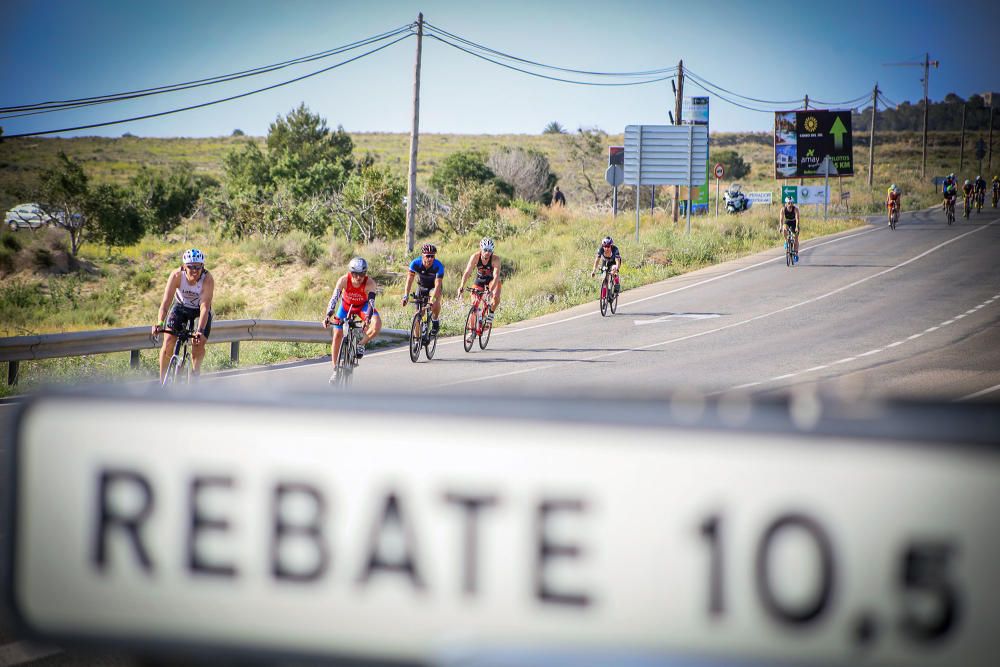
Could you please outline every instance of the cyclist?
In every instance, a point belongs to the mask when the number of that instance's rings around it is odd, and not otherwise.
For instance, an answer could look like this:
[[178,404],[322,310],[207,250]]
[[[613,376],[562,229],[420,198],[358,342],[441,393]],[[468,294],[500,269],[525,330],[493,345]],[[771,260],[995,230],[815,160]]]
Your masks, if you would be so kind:
[[490,237],[484,237],[480,243],[480,250],[471,255],[461,280],[457,293],[460,298],[466,283],[474,268],[477,274],[474,281],[475,287],[488,289],[492,294],[492,300],[490,310],[485,319],[486,323],[492,323],[495,311],[499,307],[502,284],[500,277],[500,258],[494,254],[495,243]]
[[785,198],[784,205],[779,216],[779,225],[785,239],[789,240],[789,233],[793,236],[794,240],[793,251],[793,264],[798,262],[800,223],[800,218],[799,209],[795,206],[790,196]]
[[966,179],[963,186],[963,193],[965,198],[964,203],[966,211],[967,210],[971,209],[972,203],[972,198],[974,194],[974,187],[970,180]]
[[955,183],[953,181],[944,187],[943,195],[944,199],[943,206],[946,211],[949,205],[954,206],[957,195],[957,188]]
[[985,203],[986,182],[981,175],[978,174],[974,182],[974,194],[980,207]]
[[614,243],[612,237],[606,236],[602,241],[596,255],[592,269],[591,276],[594,277],[599,264],[601,264],[603,269],[611,272],[614,277],[614,289],[616,294],[620,292],[620,284],[619,271],[623,260],[618,247]]
[[992,182],[992,204],[994,208],[997,206],[998,200],[1000,197],[1000,176],[994,175]]
[[435,258],[437,250],[435,245],[428,243],[421,246],[421,256],[413,260],[410,264],[401,304],[405,307],[408,301],[411,287],[415,278],[418,284],[416,295],[422,298],[428,297],[433,288],[432,315],[432,333],[437,334],[440,326],[439,319],[441,304],[442,285],[444,274],[444,265]]
[[[382,327],[381,318],[375,307],[375,298],[378,287],[375,281],[367,274],[368,264],[362,257],[354,257],[349,264],[349,271],[338,280],[328,305],[326,315],[322,323],[324,328],[334,327],[331,350],[334,373],[329,380],[332,384],[336,378],[336,364],[343,338],[343,323],[351,313],[358,314],[362,321],[367,323],[361,343],[358,347],[356,355],[360,358],[364,356],[366,345],[377,336]],[[338,305],[342,296],[344,300]]]
[[[951,186],[957,189],[957,181],[955,177],[954,173],[950,173],[945,179],[943,183],[942,192],[946,193],[950,185]],[[947,203],[947,198],[946,196],[943,205],[943,210],[945,210]]]
[[899,189],[896,184],[892,184],[888,190],[887,195],[886,203],[888,215],[891,218],[894,206],[897,212],[901,212],[901,195]]
[[200,375],[200,367],[205,355],[205,344],[210,334],[212,321],[211,309],[214,292],[214,277],[204,268],[205,254],[198,249],[192,248],[183,252],[181,266],[171,273],[166,284],[157,319],[158,324],[152,326],[152,334],[165,333],[159,356],[159,373],[161,383],[178,337],[172,332],[183,331],[189,323],[196,320],[192,349],[193,375]]

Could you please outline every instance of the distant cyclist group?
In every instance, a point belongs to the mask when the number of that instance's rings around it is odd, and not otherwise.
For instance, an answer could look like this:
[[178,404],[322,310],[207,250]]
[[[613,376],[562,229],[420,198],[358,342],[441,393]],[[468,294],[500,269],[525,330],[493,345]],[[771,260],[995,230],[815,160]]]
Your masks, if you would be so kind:
[[[188,363],[187,343],[192,345],[187,374],[197,376],[205,355],[205,344],[211,332],[214,279],[205,267],[205,254],[194,247],[183,252],[181,265],[169,275],[156,322],[151,331],[154,336],[165,333],[158,359],[161,384],[171,379]],[[363,358],[367,346],[382,330],[382,320],[375,305],[378,284],[368,273],[368,261],[356,256],[348,263],[348,271],[337,280],[322,322],[323,328],[332,328],[331,359],[334,369],[330,382],[335,383],[341,368],[337,365],[344,339],[343,324],[360,320],[352,351],[354,360]],[[481,347],[485,348],[483,328],[488,332],[501,301],[501,263],[492,238],[485,237],[469,258],[456,294],[460,299],[470,276],[474,275],[473,306],[469,316],[471,322],[478,307],[482,306],[478,332]],[[437,258],[437,246],[427,242],[421,248],[421,253],[409,263],[401,304],[406,306],[412,296],[418,305],[418,314],[430,311],[430,328],[422,335],[436,337],[439,331],[445,266]],[[624,258],[611,236],[606,236],[599,245],[591,271],[592,278],[599,269],[604,276],[602,284],[602,315],[606,301],[614,307],[621,286],[619,273]],[[791,197],[785,197],[779,216],[779,227],[784,237],[789,267],[797,263],[801,229],[800,212]],[[973,206],[980,210],[984,205],[987,183],[980,175],[974,180],[965,180],[962,189],[965,205],[964,214],[967,219]],[[892,184],[887,190],[885,203],[890,228],[894,229],[902,208],[902,196],[898,185]],[[944,181],[942,206],[952,224],[959,183],[953,172]],[[992,178],[992,206],[997,207],[1000,196],[1000,175]],[[179,349],[185,350],[178,360]],[[466,350],[472,349],[467,341]]]

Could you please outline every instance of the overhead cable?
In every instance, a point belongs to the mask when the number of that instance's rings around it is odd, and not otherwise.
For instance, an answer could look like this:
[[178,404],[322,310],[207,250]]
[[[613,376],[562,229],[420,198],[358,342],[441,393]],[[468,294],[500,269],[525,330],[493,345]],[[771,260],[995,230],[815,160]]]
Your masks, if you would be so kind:
[[685,68],[684,72],[686,77],[688,76],[712,88],[717,89],[734,97],[754,102],[771,105],[778,105],[797,104],[802,101],[802,98],[791,100],[767,100],[755,98],[743,95],[727,89],[717,84],[708,81],[694,72],[689,68]]
[[102,127],[163,116],[209,106],[242,98],[288,85],[329,71],[373,54],[408,38],[414,35],[408,33],[388,43],[349,59],[307,74],[268,86],[236,95],[175,109],[123,119],[59,129],[4,135],[4,139],[51,134]]

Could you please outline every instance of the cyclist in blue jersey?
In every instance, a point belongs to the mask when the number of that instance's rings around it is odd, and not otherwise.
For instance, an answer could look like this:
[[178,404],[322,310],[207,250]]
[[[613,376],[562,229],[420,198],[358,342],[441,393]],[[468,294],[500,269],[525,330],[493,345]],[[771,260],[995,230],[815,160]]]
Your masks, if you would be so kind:
[[441,304],[441,297],[444,272],[444,266],[436,257],[437,248],[433,244],[427,243],[421,247],[421,256],[413,260],[410,264],[401,305],[406,306],[414,279],[417,279],[417,290],[415,294],[420,297],[427,297],[433,292],[431,305],[432,311],[432,333],[437,334],[440,326],[439,319]]

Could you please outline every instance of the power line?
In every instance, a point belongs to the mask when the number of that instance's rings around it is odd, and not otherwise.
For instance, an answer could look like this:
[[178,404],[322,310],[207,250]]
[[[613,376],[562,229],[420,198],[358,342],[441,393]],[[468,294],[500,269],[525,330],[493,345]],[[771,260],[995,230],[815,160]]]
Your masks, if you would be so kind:
[[51,134],[101,127],[158,117],[205,107],[249,96],[291,84],[324,73],[378,52],[412,36],[412,34],[407,34],[388,43],[349,59],[319,70],[285,81],[244,93],[185,107],[123,119],[59,129],[4,135],[4,139]]
[[607,87],[619,87],[641,85],[663,81],[672,78],[674,74],[639,81],[623,82],[592,82],[569,79],[542,74],[504,63],[461,46],[434,34],[428,34],[428,38],[436,40],[468,54],[499,66],[533,76],[554,81],[572,84]]
[[546,64],[512,55],[486,46],[454,34],[425,21],[424,25],[428,27],[433,31],[467,45],[473,48],[505,59],[512,60],[528,65],[570,73],[596,76],[619,77],[643,77],[652,76],[674,72],[678,70],[676,66],[652,70],[625,72],[606,72],[581,70]]
[[269,73],[295,65],[321,60],[348,51],[382,41],[404,32],[410,33],[411,26],[407,25],[393,30],[345,45],[317,53],[273,64],[223,75],[174,84],[105,95],[14,106],[0,107],[0,112],[14,111],[30,113],[20,113],[0,117],[8,118],[106,103],[121,101],[159,94],[173,92],[233,81],[252,76]]
[[739,94],[711,82],[693,72],[689,68],[685,68],[685,75],[690,77],[708,86],[719,90],[735,97],[754,102],[771,105],[778,105],[797,104],[802,99],[786,100],[767,100],[755,98]]
[[763,113],[771,114],[775,113],[775,110],[767,109],[762,109],[745,105],[728,98],[715,91],[710,90],[704,86],[696,79],[692,77],[690,82],[703,90],[732,105],[748,110]]

